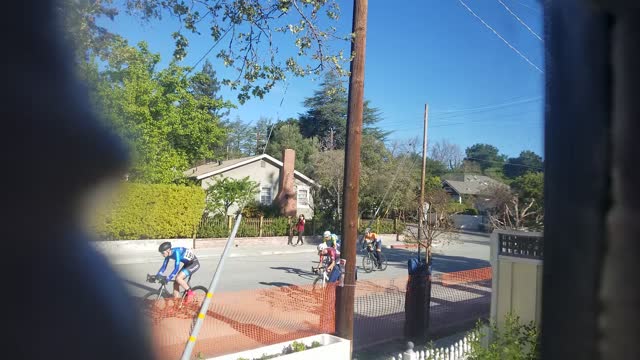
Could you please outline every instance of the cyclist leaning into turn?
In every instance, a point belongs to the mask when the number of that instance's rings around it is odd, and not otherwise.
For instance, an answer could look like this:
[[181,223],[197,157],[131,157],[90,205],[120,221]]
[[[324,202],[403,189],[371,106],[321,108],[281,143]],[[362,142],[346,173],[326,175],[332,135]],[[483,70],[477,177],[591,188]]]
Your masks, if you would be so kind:
[[382,240],[374,231],[373,233],[369,227],[365,231],[365,237],[364,235],[365,244],[369,244],[370,243],[375,249],[374,256],[376,260],[378,268],[381,269],[382,265],[380,257]]
[[[164,258],[164,262],[156,275],[162,276],[171,258],[175,262],[173,271],[166,277],[169,282],[175,278],[173,293],[174,298],[180,297],[180,285],[185,289],[187,293],[185,300],[188,303],[194,295],[194,294],[186,280],[186,278],[196,272],[200,267],[199,261],[191,249],[182,247],[172,247],[170,242],[163,242],[158,249]],[[180,263],[184,264],[180,270]]]
[[326,266],[326,270],[329,275],[329,282],[334,282],[338,280],[340,276],[341,270],[340,265],[336,266],[339,260],[339,255],[335,248],[328,246],[324,243],[320,243],[317,248],[320,258],[320,262],[319,266]]

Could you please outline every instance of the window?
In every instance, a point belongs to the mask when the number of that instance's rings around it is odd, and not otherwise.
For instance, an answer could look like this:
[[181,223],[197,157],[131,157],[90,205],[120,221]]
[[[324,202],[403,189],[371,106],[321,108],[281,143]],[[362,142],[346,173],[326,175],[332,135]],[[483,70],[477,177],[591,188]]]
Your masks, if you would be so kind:
[[260,196],[260,203],[264,205],[270,205],[272,202],[272,196],[271,187],[269,186],[263,186],[261,187]]
[[303,206],[308,206],[308,190],[306,189],[298,189],[297,196],[297,203],[298,207]]

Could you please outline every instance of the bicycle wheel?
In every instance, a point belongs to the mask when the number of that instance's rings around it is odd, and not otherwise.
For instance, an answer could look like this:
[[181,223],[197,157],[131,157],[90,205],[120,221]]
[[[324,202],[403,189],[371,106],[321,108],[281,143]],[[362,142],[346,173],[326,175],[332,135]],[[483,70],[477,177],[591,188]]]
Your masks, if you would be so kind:
[[324,273],[320,273],[315,279],[313,282],[312,287],[312,292],[315,293],[322,290],[325,286],[326,281],[324,281]]
[[183,293],[182,301],[183,306],[186,305],[191,308],[198,312],[199,312],[204,301],[206,297],[208,290],[205,286],[195,286],[190,289],[193,291],[194,295],[188,304],[184,303],[186,295],[186,291],[184,295]]
[[385,256],[382,252],[379,253],[380,259],[380,265],[381,265],[379,270],[383,271],[386,270],[387,266],[388,265],[387,260]]
[[170,305],[169,303],[171,300],[167,298],[167,295],[163,293],[161,294],[157,291],[151,291],[142,298],[142,302],[143,314],[148,317],[157,318],[161,317]]
[[363,268],[366,273],[370,273],[374,268],[374,262],[370,254],[367,254],[363,256],[363,260],[362,262]]

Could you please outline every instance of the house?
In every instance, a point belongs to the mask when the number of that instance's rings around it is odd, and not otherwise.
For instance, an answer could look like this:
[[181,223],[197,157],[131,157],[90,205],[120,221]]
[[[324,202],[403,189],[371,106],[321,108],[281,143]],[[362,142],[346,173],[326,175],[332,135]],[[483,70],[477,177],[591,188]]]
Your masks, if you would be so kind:
[[[256,196],[256,201],[268,206],[275,202],[279,204],[285,216],[297,216],[303,213],[306,218],[313,218],[313,212],[312,208],[313,202],[311,188],[316,185],[314,181],[294,168],[295,162],[295,151],[291,149],[284,149],[283,154],[283,162],[266,154],[223,161],[211,162],[185,171],[185,176],[195,179],[205,190],[219,179],[226,177],[237,179],[248,177],[259,184],[259,192]],[[238,209],[234,205],[229,210],[228,216],[234,214]]]
[[498,186],[507,186],[507,185],[499,181],[493,179],[487,176],[470,174],[457,174],[449,176],[442,181],[443,187],[452,197],[457,202],[462,203],[463,196],[472,198],[475,206],[479,211],[483,211],[488,206],[491,199],[489,198],[486,190]]

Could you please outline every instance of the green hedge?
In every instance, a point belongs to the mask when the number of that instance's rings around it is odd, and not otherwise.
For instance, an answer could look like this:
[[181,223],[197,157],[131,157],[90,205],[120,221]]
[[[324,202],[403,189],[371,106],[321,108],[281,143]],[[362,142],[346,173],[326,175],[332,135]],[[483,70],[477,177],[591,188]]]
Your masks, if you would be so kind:
[[[203,219],[198,228],[197,233],[198,238],[222,238],[227,237],[230,233],[228,226],[227,219],[222,217],[213,217]],[[285,236],[289,234],[288,218],[278,217],[280,218],[264,218],[262,233],[263,236]],[[237,237],[257,237],[259,234],[259,218],[243,218],[238,230]]]
[[[283,217],[274,218],[270,221],[265,223],[263,227],[263,236],[285,236],[289,235],[289,230],[288,219]],[[305,226],[305,233],[310,234],[311,230],[310,226],[312,225],[308,221]],[[298,220],[293,218],[292,223]]]
[[[218,216],[203,219],[198,228],[197,233],[197,238],[223,238],[228,237],[229,233],[227,218]],[[284,217],[270,218],[265,217],[263,221],[262,236],[285,236],[289,235],[289,224],[288,219]],[[305,236],[311,236],[315,224],[315,235],[321,235],[326,229],[334,233],[339,233],[339,223],[331,219],[323,219],[318,217],[314,219],[307,219],[305,227]],[[237,234],[238,237],[257,237],[259,234],[259,218],[243,218]],[[394,230],[393,219],[381,219],[378,221],[374,221],[371,226],[373,231],[381,234],[394,234]],[[361,235],[369,223],[370,219],[362,219],[360,223],[359,232]],[[402,233],[406,227],[404,223],[398,221],[397,226],[398,233]],[[292,217],[291,222],[291,227],[298,219]]]
[[200,187],[157,184],[148,184],[126,183],[123,187],[123,191],[108,204],[98,211],[94,224],[95,231],[100,238],[111,240],[188,238],[193,236],[194,231],[200,220],[205,206],[205,193]]

